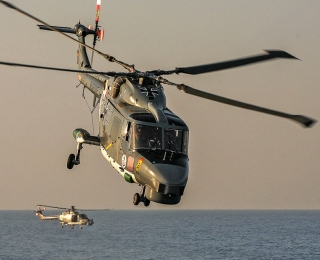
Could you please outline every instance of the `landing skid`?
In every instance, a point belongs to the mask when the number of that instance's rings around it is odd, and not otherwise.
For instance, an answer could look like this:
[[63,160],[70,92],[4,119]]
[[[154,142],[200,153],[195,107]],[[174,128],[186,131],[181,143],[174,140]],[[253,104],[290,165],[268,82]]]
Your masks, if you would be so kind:
[[145,192],[145,186],[143,186],[140,191],[140,193],[135,193],[133,197],[133,203],[134,205],[138,205],[141,202],[143,202],[144,206],[147,207],[150,205],[150,201],[147,197],[146,199]]

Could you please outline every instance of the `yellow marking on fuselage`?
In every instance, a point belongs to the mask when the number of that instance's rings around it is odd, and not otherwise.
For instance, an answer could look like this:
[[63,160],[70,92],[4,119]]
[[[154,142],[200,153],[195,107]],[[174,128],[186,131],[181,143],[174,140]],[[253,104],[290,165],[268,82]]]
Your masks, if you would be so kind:
[[106,148],[107,151],[113,144],[112,141]]
[[138,161],[136,168],[136,171],[139,171],[142,164],[144,160],[143,158],[140,158]]

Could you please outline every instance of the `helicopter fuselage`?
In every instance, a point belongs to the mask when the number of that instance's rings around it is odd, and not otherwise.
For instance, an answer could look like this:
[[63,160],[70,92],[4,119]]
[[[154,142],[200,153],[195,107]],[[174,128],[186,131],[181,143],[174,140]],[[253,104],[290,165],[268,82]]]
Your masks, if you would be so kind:
[[[87,72],[78,74],[79,81],[94,94],[96,98],[100,98],[99,113],[99,139],[92,137],[84,129],[75,129],[74,136],[78,143],[86,143],[99,145],[103,155],[107,160],[124,178],[127,182],[140,184],[144,189],[143,194],[148,200],[164,204],[178,204],[184,191],[188,178],[188,127],[181,119],[166,107],[166,98],[161,84],[156,84],[147,78],[134,79],[127,77],[109,77],[97,74],[90,74],[91,68],[87,55],[85,47],[79,45],[78,56],[78,68]],[[79,41],[84,43],[85,33],[86,28],[81,25],[76,25]]]
[[118,95],[113,98],[114,87],[115,83],[109,80],[101,96],[99,113],[100,117],[99,123],[100,129],[99,133],[101,142],[101,151],[104,156],[123,177],[130,183],[134,182],[146,187],[145,196],[152,201],[165,204],[175,204],[179,202],[188,180],[188,158],[187,153],[188,133],[188,129],[185,123],[165,106],[165,97],[161,86],[142,86],[137,82],[132,82],[128,80],[122,84]]
[[72,226],[77,225],[83,226],[81,225],[86,225],[88,226],[93,224],[93,220],[88,218],[87,215],[70,210],[69,211],[61,213],[58,217],[59,220],[61,225],[68,225]]

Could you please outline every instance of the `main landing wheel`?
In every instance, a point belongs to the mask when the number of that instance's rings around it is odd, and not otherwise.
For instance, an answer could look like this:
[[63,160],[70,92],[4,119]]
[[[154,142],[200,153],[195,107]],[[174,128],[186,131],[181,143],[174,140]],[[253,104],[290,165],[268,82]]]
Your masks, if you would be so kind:
[[133,203],[134,205],[138,205],[139,204],[141,199],[139,193],[135,193],[133,197]]
[[75,163],[75,155],[74,154],[70,154],[67,161],[67,167],[68,169],[72,169],[75,164],[74,161]]

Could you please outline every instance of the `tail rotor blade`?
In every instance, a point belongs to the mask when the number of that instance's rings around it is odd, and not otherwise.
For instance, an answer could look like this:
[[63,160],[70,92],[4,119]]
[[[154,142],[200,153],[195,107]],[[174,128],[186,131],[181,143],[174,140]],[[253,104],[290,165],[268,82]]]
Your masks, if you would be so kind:
[[97,35],[100,41],[103,41],[104,37],[104,29],[100,29],[97,31]]
[[[95,25],[95,32],[93,40],[93,49],[95,49],[95,47],[97,38],[98,36],[101,41],[101,37],[100,39],[99,35],[100,32],[98,24],[100,15],[101,1],[102,0],[97,0],[96,10]],[[92,51],[91,60],[91,67],[93,63],[93,61],[94,51]]]
[[95,21],[98,22],[99,20],[100,14],[101,0],[97,0],[96,12],[96,16]]

